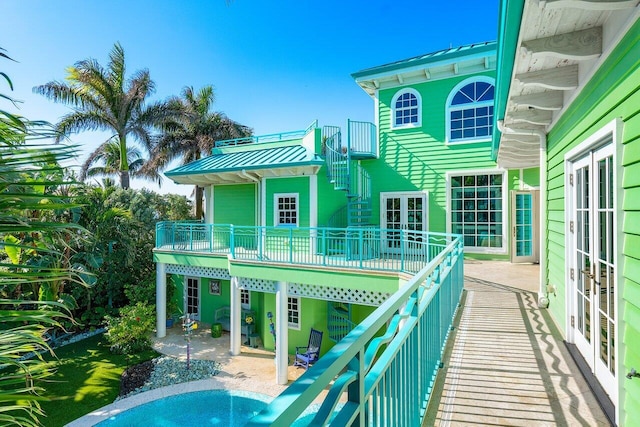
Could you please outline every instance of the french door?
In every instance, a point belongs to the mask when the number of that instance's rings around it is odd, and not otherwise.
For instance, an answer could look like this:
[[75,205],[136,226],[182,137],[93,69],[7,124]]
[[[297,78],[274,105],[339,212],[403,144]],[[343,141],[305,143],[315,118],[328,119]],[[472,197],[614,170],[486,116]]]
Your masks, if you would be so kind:
[[538,233],[538,191],[511,191],[512,200],[511,204],[512,218],[511,222],[512,226],[512,252],[511,261],[515,263],[524,262],[539,262],[539,254],[537,241]]
[[381,193],[381,224],[383,229],[387,230],[384,234],[383,239],[384,251],[388,253],[415,253],[424,249],[423,240],[423,232],[427,231],[427,194],[422,192],[409,192],[405,193]]
[[185,314],[188,313],[192,319],[196,320],[200,320],[200,278],[194,277],[185,277],[185,284],[184,288],[185,298],[184,297],[185,305]]
[[571,322],[574,328],[574,336],[575,344],[591,368],[594,374],[609,396],[613,403],[617,405],[616,368],[615,350],[617,325],[616,312],[617,284],[615,278],[617,268],[614,250],[616,244],[614,163],[613,158],[614,145],[610,144],[592,151],[585,156],[571,163],[572,174],[569,187],[571,202],[569,231],[570,241],[570,275],[573,309]]

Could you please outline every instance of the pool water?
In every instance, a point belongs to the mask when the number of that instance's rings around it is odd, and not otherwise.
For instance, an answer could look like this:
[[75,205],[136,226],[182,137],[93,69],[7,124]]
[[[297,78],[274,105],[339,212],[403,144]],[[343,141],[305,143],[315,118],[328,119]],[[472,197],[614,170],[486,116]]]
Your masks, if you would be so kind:
[[181,394],[167,397],[138,406],[111,417],[96,425],[102,427],[143,426],[182,427],[186,425],[195,426],[219,426],[230,427],[243,426],[254,416],[266,407],[273,398],[263,394],[232,390],[208,390]]

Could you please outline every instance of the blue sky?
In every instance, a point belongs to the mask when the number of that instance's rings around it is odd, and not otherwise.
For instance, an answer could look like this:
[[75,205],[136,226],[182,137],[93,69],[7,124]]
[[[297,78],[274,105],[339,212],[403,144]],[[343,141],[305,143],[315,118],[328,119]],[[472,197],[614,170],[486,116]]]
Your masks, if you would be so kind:
[[[451,47],[497,39],[498,0],[419,1],[385,0],[358,1],[220,0],[187,1],[165,0],[93,0],[3,0],[0,44],[17,62],[1,61],[0,68],[12,78],[15,88],[13,96],[23,102],[18,112],[26,117],[55,123],[68,109],[31,92],[34,86],[65,77],[65,68],[81,59],[94,58],[104,66],[114,42],[119,41],[124,48],[129,73],[147,67],[157,87],[153,100],[179,94],[184,86],[201,87],[210,83],[215,87],[217,98],[215,109],[263,134],[304,128],[316,118],[323,125],[344,125],[347,119],[373,121],[372,99],[355,84],[350,74],[359,70]],[[85,133],[72,136],[70,140],[84,147],[77,160],[79,165],[89,152],[106,139],[102,134]],[[160,191],[190,195],[191,187],[175,186],[166,178]],[[149,183],[133,180],[132,187],[153,187]]]

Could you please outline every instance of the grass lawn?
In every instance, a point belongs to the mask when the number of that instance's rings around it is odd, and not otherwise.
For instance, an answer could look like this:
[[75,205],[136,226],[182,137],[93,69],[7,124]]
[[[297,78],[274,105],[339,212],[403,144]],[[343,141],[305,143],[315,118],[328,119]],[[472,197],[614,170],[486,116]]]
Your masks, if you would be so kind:
[[41,421],[47,427],[62,426],[94,410],[113,402],[119,393],[121,375],[126,368],[158,356],[154,350],[134,355],[115,355],[110,352],[108,342],[102,333],[93,337],[71,344],[67,345],[55,350],[58,359],[49,358],[57,371],[54,375],[48,378],[42,385],[46,390],[45,395],[53,400],[41,403],[47,417]]

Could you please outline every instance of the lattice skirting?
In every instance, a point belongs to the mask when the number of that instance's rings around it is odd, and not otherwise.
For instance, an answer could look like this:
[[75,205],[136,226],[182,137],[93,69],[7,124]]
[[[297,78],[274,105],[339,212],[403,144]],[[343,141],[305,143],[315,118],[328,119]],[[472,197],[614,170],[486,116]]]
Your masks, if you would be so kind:
[[[289,283],[287,291],[288,295],[323,300],[349,303],[372,306],[378,306],[391,296],[391,293],[369,291],[365,290],[338,288],[314,284]],[[166,264],[166,274],[173,274],[229,280],[231,279],[228,270],[220,268]],[[239,285],[241,289],[266,293],[276,293],[276,281],[251,278],[239,278]]]

